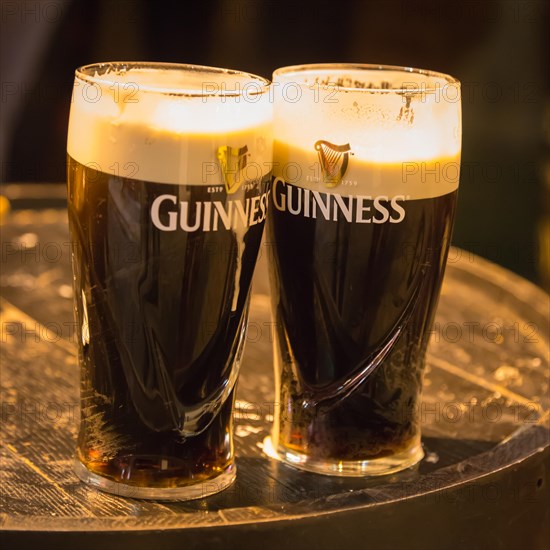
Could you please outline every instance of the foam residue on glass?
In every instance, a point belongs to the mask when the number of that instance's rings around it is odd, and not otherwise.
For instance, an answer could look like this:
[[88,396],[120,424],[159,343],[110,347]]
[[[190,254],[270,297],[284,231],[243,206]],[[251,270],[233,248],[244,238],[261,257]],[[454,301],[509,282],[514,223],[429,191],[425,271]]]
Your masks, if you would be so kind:
[[[322,140],[336,145],[349,144],[350,152],[345,181],[338,188],[338,194],[392,195],[399,194],[405,187],[410,200],[446,195],[458,188],[460,165],[461,133],[460,84],[436,75],[429,77],[411,72],[384,70],[380,77],[375,70],[367,72],[372,81],[365,81],[365,71],[357,70],[343,75],[340,70],[315,68],[310,71],[276,73],[274,78],[276,154],[280,166],[314,166],[319,163],[315,144]],[[300,185],[314,189],[319,175],[313,171],[301,175]],[[283,174],[282,169],[275,175],[283,175],[288,182],[290,173]]]

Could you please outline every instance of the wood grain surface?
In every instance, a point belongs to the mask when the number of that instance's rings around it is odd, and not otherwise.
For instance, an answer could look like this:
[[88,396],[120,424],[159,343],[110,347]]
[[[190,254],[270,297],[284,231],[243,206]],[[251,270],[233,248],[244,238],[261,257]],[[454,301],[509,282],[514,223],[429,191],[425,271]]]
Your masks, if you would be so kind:
[[[15,210],[1,229],[2,249],[0,285],[1,301],[1,454],[2,478],[0,520],[2,531],[8,535],[85,532],[180,533],[178,541],[204,542],[209,531],[208,544],[223,546],[224,537],[212,533],[246,525],[251,529],[290,521],[306,530],[292,540],[305,542],[318,534],[305,528],[319,517],[349,517],[394,503],[396,511],[408,501],[423,498],[434,506],[444,507],[436,497],[455,487],[482,487],[487,476],[503,474],[502,487],[513,478],[506,473],[549,453],[549,377],[548,296],[528,282],[463,250],[452,249],[430,347],[421,411],[426,457],[418,467],[385,478],[359,479],[334,478],[298,471],[265,455],[262,450],[273,416],[272,337],[265,255],[261,257],[255,276],[244,364],[241,371],[235,414],[235,435],[238,472],[236,483],[225,491],[203,500],[170,503],[130,499],[102,493],[81,483],[71,469],[78,423],[78,371],[71,295],[70,244],[64,210],[53,209],[39,211]],[[526,498],[544,517],[548,517],[548,467],[533,467],[533,477],[499,497],[503,504],[515,501],[514,514],[520,514],[517,504]],[[363,540],[364,533],[358,526],[356,534],[332,531],[344,545]],[[541,541],[549,530],[538,531],[534,540]],[[489,501],[486,494],[482,504],[486,507]],[[191,538],[181,538],[186,530]]]

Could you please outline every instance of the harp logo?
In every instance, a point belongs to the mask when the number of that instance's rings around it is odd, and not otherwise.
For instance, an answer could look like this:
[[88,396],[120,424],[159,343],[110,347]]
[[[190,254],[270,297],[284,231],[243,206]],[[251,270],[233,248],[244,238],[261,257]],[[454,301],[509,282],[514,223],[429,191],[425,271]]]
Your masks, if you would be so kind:
[[349,143],[344,145],[336,145],[324,140],[320,140],[315,143],[314,147],[318,153],[319,162],[321,166],[323,180],[328,188],[333,188],[340,184],[348,168],[348,161],[351,150]]
[[246,145],[240,148],[225,146],[220,146],[217,150],[217,156],[221,169],[227,194],[231,194],[236,192],[244,180],[243,171],[247,165],[248,149]]

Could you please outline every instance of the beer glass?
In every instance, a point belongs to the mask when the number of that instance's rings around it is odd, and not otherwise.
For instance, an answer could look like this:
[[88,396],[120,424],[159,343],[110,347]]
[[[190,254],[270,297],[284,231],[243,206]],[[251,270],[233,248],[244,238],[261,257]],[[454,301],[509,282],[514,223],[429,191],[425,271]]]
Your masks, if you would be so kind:
[[272,308],[276,330],[274,351],[277,407],[271,443],[283,461],[302,469],[330,475],[356,476],[388,474],[414,465],[423,457],[418,409],[426,349],[445,267],[457,197],[461,143],[461,108],[459,83],[451,77],[429,71],[385,66],[326,64],[280,68],[274,74],[274,172],[268,220]]
[[146,63],[106,63],[82,67],[76,71],[68,134],[68,201],[81,385],[81,419],[75,468],[79,478],[103,490],[125,496],[156,499],[194,499],[220,491],[235,479],[232,431],[232,410],[246,327],[250,287],[267,211],[272,149],[269,81],[238,71],[189,65]]

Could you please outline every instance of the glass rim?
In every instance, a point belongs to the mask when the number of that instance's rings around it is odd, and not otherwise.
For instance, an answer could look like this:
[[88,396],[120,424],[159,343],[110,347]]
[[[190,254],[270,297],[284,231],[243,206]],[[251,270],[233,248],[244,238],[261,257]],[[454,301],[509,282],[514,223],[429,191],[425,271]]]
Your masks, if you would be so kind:
[[[113,61],[111,62],[98,62],[79,66],[75,71],[75,77],[79,80],[92,84],[105,85],[113,85],[120,81],[102,75],[114,71],[116,75],[133,69],[148,69],[160,71],[177,71],[197,74],[201,72],[217,76],[238,76],[248,81],[242,83],[239,89],[227,89],[219,87],[210,91],[184,89],[177,86],[155,86],[148,84],[139,84],[139,90],[144,92],[186,97],[238,97],[246,95],[260,95],[268,92],[272,81],[261,76],[239,70],[201,65],[166,62],[140,61]],[[254,90],[250,90],[248,85],[256,83],[258,87]],[[220,78],[217,83],[224,82]]]
[[[445,73],[430,70],[411,67],[394,65],[355,63],[313,63],[311,64],[303,64],[280,67],[273,72],[272,78],[273,82],[279,76],[289,76],[293,74],[299,75],[309,71],[315,72],[332,71],[336,71],[340,70],[344,71],[373,72],[389,72],[391,71],[406,74],[412,74],[421,75],[426,77],[426,83],[428,78],[439,79],[443,81],[445,85],[453,85],[460,88],[461,84],[458,79]],[[437,87],[433,84],[426,86],[419,90],[413,90],[404,87],[398,88],[365,87],[345,86],[338,86],[338,91],[354,92],[385,93],[396,93],[401,94],[415,92],[431,92],[436,91]],[[299,86],[305,86],[304,82],[295,82]],[[414,84],[423,84],[421,82]]]

